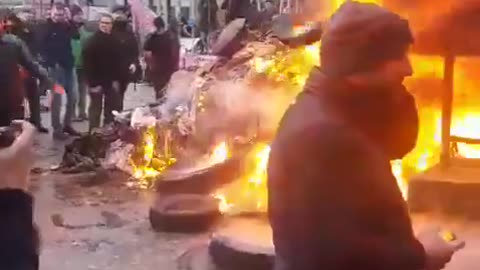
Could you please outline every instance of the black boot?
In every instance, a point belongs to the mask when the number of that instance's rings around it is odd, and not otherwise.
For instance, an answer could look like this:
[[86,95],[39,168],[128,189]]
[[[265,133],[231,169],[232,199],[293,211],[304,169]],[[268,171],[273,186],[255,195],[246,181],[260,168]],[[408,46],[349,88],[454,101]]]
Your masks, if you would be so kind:
[[49,133],[49,129],[44,127],[41,125],[36,125],[36,128],[38,132],[42,133],[47,134]]
[[76,131],[73,127],[69,126],[65,127],[64,126],[63,132],[64,132],[70,135],[70,136],[79,137],[82,135],[80,132]]
[[42,125],[42,124],[38,122],[40,121],[35,121],[31,119],[29,119],[29,122],[36,127],[37,131],[40,133],[48,134],[49,132],[49,130]]

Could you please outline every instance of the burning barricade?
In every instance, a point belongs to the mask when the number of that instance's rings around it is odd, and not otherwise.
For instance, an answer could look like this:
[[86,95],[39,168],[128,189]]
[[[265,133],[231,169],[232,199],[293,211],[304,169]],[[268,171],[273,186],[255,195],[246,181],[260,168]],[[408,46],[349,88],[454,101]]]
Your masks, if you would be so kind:
[[[226,160],[219,152],[221,148],[233,154],[240,149],[244,152],[246,148],[250,147],[260,133],[260,121],[264,121],[266,116],[261,110],[268,100],[267,92],[257,96],[258,105],[250,103],[258,90],[252,88],[250,80],[253,76],[252,62],[256,53],[269,54],[278,49],[273,45],[258,43],[248,46],[229,61],[213,57],[195,71],[179,71],[173,78],[168,90],[165,102],[158,104],[153,104],[127,111],[115,113],[116,118],[113,124],[96,130],[92,133],[76,140],[67,146],[60,169],[63,173],[74,173],[94,170],[99,167],[110,169],[120,169],[138,181],[131,181],[129,185],[137,185],[143,188],[150,188],[157,179],[204,170]],[[270,108],[276,104],[268,104]],[[167,174],[162,174],[170,168]]]
[[[69,172],[92,170],[99,167],[120,169],[133,178],[128,185],[146,188],[153,187],[155,182],[158,188],[173,193],[185,192],[210,194],[219,200],[221,212],[229,213],[266,211],[267,204],[266,177],[266,165],[268,158],[269,144],[275,133],[276,126],[284,112],[295,99],[296,94],[302,89],[312,67],[319,64],[319,43],[292,49],[265,35],[247,31],[241,40],[246,44],[230,58],[210,56],[190,59],[184,63],[188,71],[180,71],[175,74],[168,88],[165,102],[118,113],[115,123],[77,141],[67,147],[62,166],[62,171]],[[413,54],[412,61],[415,73],[406,83],[407,88],[416,96],[421,125],[416,148],[403,159],[392,162],[392,170],[405,197],[408,189],[407,179],[430,168],[439,162],[441,153],[441,92],[436,90],[444,88],[443,78],[445,66],[442,56],[429,56]],[[472,66],[476,59],[458,59],[454,75],[456,79],[455,109],[452,117],[451,134],[462,137],[477,138],[476,129],[478,118],[473,104],[464,97],[475,95],[471,90],[476,87],[473,79]],[[453,155],[466,158],[478,157],[478,147],[460,142],[451,147]],[[297,26],[293,30],[299,34],[307,28],[303,26]]]

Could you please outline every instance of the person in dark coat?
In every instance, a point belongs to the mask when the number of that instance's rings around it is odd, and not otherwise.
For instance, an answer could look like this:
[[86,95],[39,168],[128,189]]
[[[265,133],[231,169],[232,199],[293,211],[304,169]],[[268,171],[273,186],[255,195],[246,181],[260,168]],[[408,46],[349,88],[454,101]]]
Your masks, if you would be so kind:
[[0,171],[2,171],[0,178],[0,242],[2,243],[0,249],[0,269],[11,270],[39,270],[39,236],[33,222],[33,196],[28,192],[29,184],[29,174],[33,160],[32,151],[35,132],[35,127],[28,122],[20,121],[14,125],[21,126],[22,131],[10,147],[6,148],[0,148]]
[[24,97],[24,83],[20,67],[27,71],[30,75],[50,85],[53,85],[47,74],[46,70],[39,66],[33,59],[26,45],[21,39],[14,35],[5,33],[4,28],[5,21],[1,19],[0,24],[0,126],[6,126],[10,125],[11,121],[15,119],[23,119],[24,113],[22,108]]
[[216,30],[218,26],[217,14],[218,10],[218,6],[216,0],[200,0],[197,7],[199,16],[198,21],[198,25],[197,25],[200,31],[206,32],[210,32]]
[[408,210],[391,169],[390,160],[402,157],[415,147],[418,129],[418,120],[414,99],[402,85],[403,79],[412,72],[407,53],[409,47],[413,40],[407,21],[377,5],[347,2],[334,14],[322,38],[321,67],[313,69],[303,91],[283,116],[272,146],[268,167],[269,212],[276,254],[275,270],[425,270],[440,270],[447,264],[455,252],[465,244],[459,241],[445,242],[438,230],[428,230],[415,237]]
[[222,10],[226,10],[226,24],[227,24],[234,20],[238,18],[246,18],[248,19],[252,9],[252,5],[250,0],[226,0],[222,3],[221,8]]
[[[48,129],[43,126],[41,122],[40,105],[40,91],[38,82],[37,78],[31,75],[32,74],[27,74],[24,85],[25,92],[29,103],[30,117],[29,121],[36,126],[38,131],[42,133],[48,133]],[[7,32],[12,34],[16,36],[22,40],[26,45],[33,58],[38,54],[38,52],[35,46],[34,38],[33,34],[24,22],[14,14],[12,14],[6,18],[6,22]]]
[[34,57],[38,55],[38,49],[35,43],[35,38],[31,28],[32,26],[31,24],[21,19],[15,14],[10,14],[6,19],[6,31],[15,35],[25,42],[30,52]]
[[90,99],[89,116],[89,131],[100,126],[101,115],[103,108],[104,116],[104,124],[111,123],[114,119],[112,111],[121,111],[120,101],[122,96],[120,82],[122,78],[122,72],[121,68],[123,63],[122,56],[119,50],[120,45],[117,39],[112,35],[113,19],[110,15],[102,15],[99,22],[99,29],[88,41],[83,52],[83,61],[85,73],[85,77],[89,88]]
[[120,14],[114,17],[114,21],[112,31],[113,36],[118,40],[118,49],[121,56],[121,64],[120,69],[122,73],[120,83],[120,94],[118,107],[123,110],[124,95],[130,83],[135,81],[135,79],[137,72],[141,72],[139,60],[139,46],[135,35],[129,24],[128,18],[124,14]]
[[165,95],[165,91],[172,75],[178,68],[179,54],[180,46],[179,48],[178,36],[170,31],[165,29],[165,23],[161,17],[157,17],[154,21],[156,31],[149,36],[144,44],[144,48],[146,56],[147,64],[149,68],[149,76],[153,84],[157,99],[162,99]]
[[51,107],[51,114],[54,139],[63,140],[68,139],[69,135],[78,136],[81,134],[72,127],[72,122],[75,110],[77,96],[74,85],[74,58],[71,44],[71,40],[79,36],[77,29],[67,18],[67,13],[66,6],[60,3],[58,3],[53,6],[51,13],[51,18],[47,20],[46,32],[42,38],[42,56],[47,67],[54,78],[62,85],[65,90],[67,101],[63,124],[60,121],[62,102],[62,94],[54,92]]
[[207,52],[209,47],[208,40],[209,34],[217,30],[218,26],[217,14],[218,10],[218,5],[216,0],[200,0],[197,5],[197,11],[199,15],[198,16],[197,28],[200,34],[200,38],[202,42],[202,46],[203,54]]
[[172,44],[172,53],[171,58],[173,70],[174,72],[179,70],[180,66],[180,51],[181,47],[180,34],[181,28],[180,30],[180,25],[179,21],[175,18],[171,18],[168,26],[168,30],[166,30],[170,33],[170,37]]

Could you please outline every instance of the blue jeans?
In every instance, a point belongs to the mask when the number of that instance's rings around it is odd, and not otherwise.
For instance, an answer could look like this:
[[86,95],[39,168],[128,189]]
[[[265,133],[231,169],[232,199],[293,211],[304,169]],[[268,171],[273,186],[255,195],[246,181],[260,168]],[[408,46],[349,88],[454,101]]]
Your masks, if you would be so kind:
[[65,112],[63,126],[61,123],[60,118],[62,106],[62,95],[54,92],[52,93],[51,118],[52,126],[55,131],[60,132],[64,129],[62,128],[71,126],[72,120],[74,113],[76,103],[77,95],[74,87],[74,76],[73,69],[66,69],[57,65],[56,67],[50,70],[51,75],[56,82],[64,87],[67,99],[66,109]]

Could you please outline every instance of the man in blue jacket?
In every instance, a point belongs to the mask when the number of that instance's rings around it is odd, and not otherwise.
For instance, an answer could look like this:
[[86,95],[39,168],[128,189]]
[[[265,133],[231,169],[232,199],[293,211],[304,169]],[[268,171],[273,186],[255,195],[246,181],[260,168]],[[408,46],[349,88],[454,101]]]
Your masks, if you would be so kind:
[[51,114],[52,126],[54,130],[53,135],[54,139],[64,140],[70,136],[77,136],[80,134],[71,126],[76,102],[76,96],[74,85],[74,75],[73,71],[74,65],[74,59],[71,44],[71,39],[78,35],[78,31],[67,21],[66,7],[62,4],[55,4],[52,9],[51,14],[51,18],[47,21],[46,32],[42,40],[42,54],[45,64],[54,78],[58,82],[64,87],[67,98],[63,126],[60,119],[62,103],[62,94],[54,91],[52,103]]

